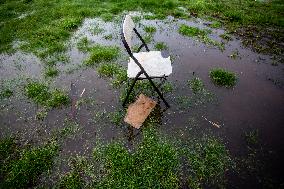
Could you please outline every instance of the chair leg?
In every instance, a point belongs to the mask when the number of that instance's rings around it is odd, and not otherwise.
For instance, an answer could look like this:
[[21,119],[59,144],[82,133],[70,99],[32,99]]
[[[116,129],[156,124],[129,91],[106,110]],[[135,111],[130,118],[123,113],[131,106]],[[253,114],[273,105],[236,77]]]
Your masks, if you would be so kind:
[[128,90],[127,95],[123,102],[123,107],[124,107],[133,89],[135,85],[135,84],[139,77],[143,72],[141,70],[136,76],[134,80],[131,85],[130,89]]

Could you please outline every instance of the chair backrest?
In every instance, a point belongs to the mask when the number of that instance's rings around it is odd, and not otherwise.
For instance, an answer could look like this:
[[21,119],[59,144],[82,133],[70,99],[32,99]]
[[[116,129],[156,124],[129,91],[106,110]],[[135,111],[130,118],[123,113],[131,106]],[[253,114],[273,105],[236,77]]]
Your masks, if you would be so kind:
[[135,25],[130,15],[126,15],[123,22],[122,33],[123,36],[128,46],[129,50],[131,50],[132,40],[133,31],[135,27]]

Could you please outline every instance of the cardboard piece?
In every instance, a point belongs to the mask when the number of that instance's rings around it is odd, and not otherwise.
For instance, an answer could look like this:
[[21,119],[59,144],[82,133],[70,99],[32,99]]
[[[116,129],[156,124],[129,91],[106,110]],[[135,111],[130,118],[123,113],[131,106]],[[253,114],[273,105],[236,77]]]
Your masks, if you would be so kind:
[[130,104],[127,110],[127,113],[124,119],[125,122],[129,124],[135,128],[139,129],[142,125],[143,123],[149,115],[152,110],[156,105],[157,103],[153,100],[150,98],[142,94],[140,94],[138,98],[134,103]]

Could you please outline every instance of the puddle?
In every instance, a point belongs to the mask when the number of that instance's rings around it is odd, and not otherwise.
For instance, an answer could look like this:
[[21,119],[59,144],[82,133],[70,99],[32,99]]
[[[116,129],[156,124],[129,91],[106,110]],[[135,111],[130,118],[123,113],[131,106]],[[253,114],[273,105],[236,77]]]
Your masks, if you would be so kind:
[[[219,29],[208,28],[205,21],[198,19],[191,21],[177,20],[170,17],[164,21],[152,20],[141,20],[137,28],[145,37],[143,26],[155,26],[157,30],[149,46],[152,50],[156,42],[165,42],[173,59],[173,73],[168,79],[174,86],[173,92],[165,96],[171,107],[162,115],[160,130],[170,135],[190,140],[189,136],[191,120],[196,120],[200,131],[210,130],[224,138],[231,153],[235,155],[243,153],[245,146],[243,137],[244,131],[251,129],[258,129],[262,140],[270,150],[276,151],[278,155],[284,150],[282,139],[284,132],[284,113],[283,65],[273,66],[271,57],[255,53],[241,45],[240,41],[233,36],[233,40],[225,43],[225,51],[221,51],[216,47],[209,47],[195,39],[180,35],[177,31],[181,24],[213,30],[209,37],[217,41],[221,42],[219,35],[226,31]],[[76,44],[82,37],[86,37],[94,44],[115,45],[120,47],[123,54],[122,60],[126,60],[126,54],[120,39],[120,22],[106,23],[99,19],[86,19],[80,28],[74,34],[69,43],[70,50],[66,53],[70,58],[69,63],[57,65],[62,72],[56,77],[51,85],[69,91],[73,82],[77,100],[88,99],[94,103],[85,103],[77,109],[74,120],[79,124],[80,130],[79,134],[65,142],[62,153],[71,154],[89,154],[94,146],[97,138],[107,142],[116,138],[133,139],[135,135],[132,130],[112,124],[107,117],[108,113],[123,109],[119,100],[120,90],[112,87],[108,79],[99,77],[95,68],[78,68],[89,55],[79,51]],[[66,118],[70,118],[71,107],[49,111],[43,122],[35,119],[35,114],[41,108],[34,105],[22,97],[21,101],[12,97],[6,112],[0,113],[0,119],[2,124],[1,135],[17,131],[26,133],[28,137],[38,137],[49,134],[52,129],[62,128]],[[27,77],[42,78],[42,66],[39,59],[31,55],[18,52],[12,55],[0,55],[0,79],[4,80],[16,78],[20,75]],[[186,82],[196,76],[202,79],[207,89],[217,97],[217,103],[208,103],[195,107],[181,108],[177,101],[177,97],[190,96],[192,93]],[[217,67],[224,68],[235,72],[238,77],[237,85],[232,89],[221,88],[212,84],[208,75],[210,70]],[[207,120],[219,123],[221,128],[214,127]],[[94,34],[94,27],[103,28],[102,32]],[[230,56],[234,52],[238,52],[238,56],[234,59]],[[279,165],[281,159],[279,155],[278,161],[271,166]],[[112,34],[112,39],[108,40],[103,37]],[[120,61],[121,65],[127,66],[127,61]],[[81,98],[79,97],[84,89],[85,91]],[[74,72],[66,73],[73,68]]]

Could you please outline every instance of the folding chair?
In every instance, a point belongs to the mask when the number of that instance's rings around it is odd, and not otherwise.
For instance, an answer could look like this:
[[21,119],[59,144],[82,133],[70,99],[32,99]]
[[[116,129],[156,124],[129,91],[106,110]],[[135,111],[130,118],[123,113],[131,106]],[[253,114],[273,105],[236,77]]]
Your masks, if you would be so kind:
[[[137,80],[147,79],[163,101],[167,107],[170,107],[166,100],[164,98],[158,87],[153,83],[152,79],[158,78],[166,80],[166,77],[170,75],[172,71],[171,61],[169,55],[167,58],[163,57],[161,51],[150,51],[147,45],[141,36],[136,29],[133,21],[130,15],[126,15],[123,21],[123,25],[121,35],[123,43],[130,57],[128,64],[127,74],[128,78],[135,78],[130,88],[127,93],[126,97],[124,100],[123,105],[124,107],[134,87]],[[133,30],[143,44],[138,48],[137,53],[132,53],[131,46],[132,38]],[[139,52],[144,46],[147,52]]]

